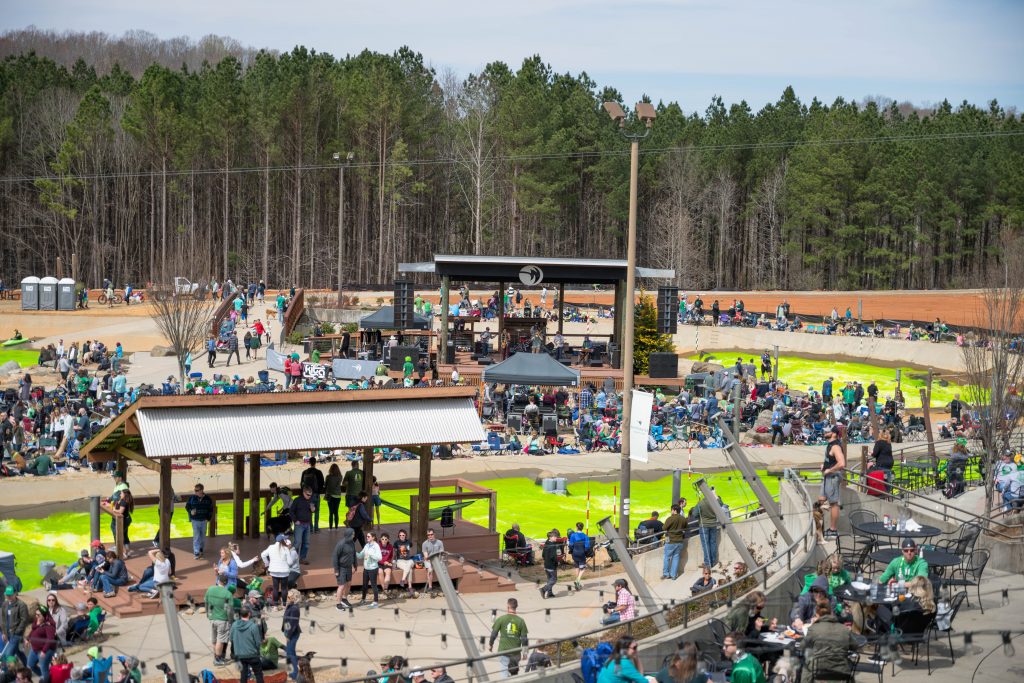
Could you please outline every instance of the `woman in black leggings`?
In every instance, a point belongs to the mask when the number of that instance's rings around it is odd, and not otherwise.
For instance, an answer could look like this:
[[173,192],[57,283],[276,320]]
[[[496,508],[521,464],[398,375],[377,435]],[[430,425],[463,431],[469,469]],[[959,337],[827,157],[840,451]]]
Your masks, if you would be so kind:
[[379,563],[382,558],[381,550],[376,540],[376,534],[371,531],[366,533],[366,540],[361,550],[355,555],[363,561],[363,580],[361,601],[365,602],[368,588],[372,586],[373,594],[373,601],[370,606],[372,608],[378,605],[379,592],[378,581]]

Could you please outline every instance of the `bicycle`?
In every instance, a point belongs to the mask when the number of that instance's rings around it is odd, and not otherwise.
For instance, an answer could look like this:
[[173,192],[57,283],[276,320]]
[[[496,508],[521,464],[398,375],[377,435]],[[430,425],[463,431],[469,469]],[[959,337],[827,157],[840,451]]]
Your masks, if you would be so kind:
[[[123,292],[116,290],[114,291],[112,302],[115,306],[116,305],[123,303],[124,299]],[[101,293],[97,300],[100,305],[108,304],[111,301],[105,293]]]

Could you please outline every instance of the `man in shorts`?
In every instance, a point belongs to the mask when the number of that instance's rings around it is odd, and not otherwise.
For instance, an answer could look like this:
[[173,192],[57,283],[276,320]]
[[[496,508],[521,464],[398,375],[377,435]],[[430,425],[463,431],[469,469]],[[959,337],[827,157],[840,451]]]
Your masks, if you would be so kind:
[[430,590],[431,596],[435,595],[433,588],[433,571],[430,559],[434,556],[445,551],[443,543],[440,539],[436,539],[435,529],[431,528],[427,530],[427,537],[422,544],[422,551],[423,559],[426,570],[426,579],[425,592]]
[[354,530],[350,527],[342,527],[341,531],[342,535],[333,552],[333,565],[338,587],[337,592],[337,610],[349,610],[352,606],[347,597],[350,587],[356,556]]
[[830,504],[830,528],[824,531],[824,538],[838,538],[837,525],[840,513],[840,487],[845,466],[845,458],[840,441],[833,427],[829,425],[824,428],[823,433],[828,442],[822,467],[822,495]]
[[211,626],[212,642],[215,658],[215,664],[224,666],[227,662],[225,656],[230,634],[230,618],[229,614],[232,604],[233,596],[227,587],[228,576],[224,575],[218,575],[216,583],[207,590],[204,597],[204,601]]

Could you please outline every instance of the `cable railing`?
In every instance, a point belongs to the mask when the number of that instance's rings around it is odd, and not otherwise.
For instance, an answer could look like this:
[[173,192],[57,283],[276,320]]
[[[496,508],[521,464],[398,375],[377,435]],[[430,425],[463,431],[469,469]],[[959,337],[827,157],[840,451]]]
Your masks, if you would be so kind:
[[[785,475],[801,499],[803,508],[808,514],[807,525],[801,534],[782,550],[775,553],[771,559],[729,582],[714,589],[685,599],[662,601],[659,610],[669,624],[669,630],[681,628],[685,629],[702,622],[697,621],[722,605],[731,606],[735,599],[757,588],[767,589],[770,577],[782,571],[790,572],[806,565],[817,544],[815,525],[811,511],[811,498],[802,479],[793,470],[787,470]],[[578,663],[583,646],[603,640],[610,634],[632,636],[641,640],[667,634],[654,629],[652,622],[653,612],[639,614],[642,608],[638,601],[637,606],[638,615],[633,619],[591,629],[560,638],[540,641],[525,648],[543,652],[550,658],[550,666],[557,668],[565,665]],[[452,660],[417,668],[423,670],[446,667],[452,676],[451,668],[466,667],[466,678],[453,677],[455,681],[473,682],[473,664],[491,661],[508,653],[484,653],[477,657]],[[376,683],[382,674],[343,679],[342,683]],[[551,669],[540,668],[538,675],[551,675]],[[485,637],[479,637],[481,649],[485,646]]]

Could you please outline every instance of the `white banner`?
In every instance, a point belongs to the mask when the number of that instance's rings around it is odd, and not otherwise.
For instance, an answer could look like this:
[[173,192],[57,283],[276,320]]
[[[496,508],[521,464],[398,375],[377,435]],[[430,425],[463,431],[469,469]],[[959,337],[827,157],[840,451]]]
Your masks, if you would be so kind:
[[267,369],[281,372],[284,373],[284,362],[288,355],[280,353],[275,350],[272,342],[267,348],[266,355]]
[[630,459],[645,463],[648,462],[648,444],[650,428],[650,421],[654,398],[653,394],[641,391],[633,390],[631,398],[631,413],[628,436],[630,447]]

